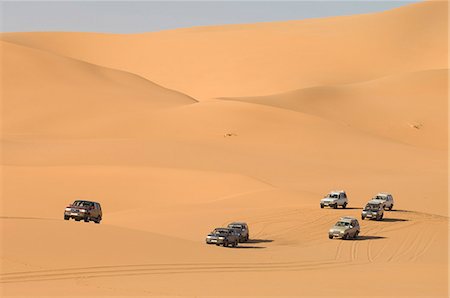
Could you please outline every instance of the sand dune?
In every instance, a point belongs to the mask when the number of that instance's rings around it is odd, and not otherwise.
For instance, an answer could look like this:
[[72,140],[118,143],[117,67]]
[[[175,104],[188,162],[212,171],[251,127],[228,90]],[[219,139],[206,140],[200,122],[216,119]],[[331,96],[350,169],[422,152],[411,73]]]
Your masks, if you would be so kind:
[[391,75],[431,69],[447,68],[447,1],[427,1],[384,12],[372,14],[274,23],[201,27],[151,33],[123,35],[84,33],[19,33],[3,34],[1,39],[16,43],[46,50],[92,63],[136,73],[148,79],[201,100],[211,98],[269,95],[307,87],[359,82]]
[[[140,34],[121,35],[82,33],[2,33],[2,147],[0,227],[1,231],[0,288],[2,296],[239,296],[310,297],[387,296],[448,297],[448,239],[447,64],[446,2],[424,2],[377,14],[274,23],[204,27]],[[362,206],[378,191],[392,192],[396,200],[394,211],[386,212],[384,221],[361,221],[361,237],[354,241],[328,240],[327,231],[340,216],[349,215],[359,218]],[[236,220],[249,222],[251,241],[235,249],[204,245],[204,237],[210,230]],[[63,220],[63,208],[76,198],[101,201],[105,217],[100,225]],[[345,188],[350,200],[349,209],[319,209],[319,201],[327,191]],[[327,279],[344,276],[330,283]]]
[[[408,197],[409,209],[443,214],[447,213],[445,196],[440,195],[446,191],[446,152],[416,148],[392,141],[368,135],[354,129],[312,116],[286,110],[239,102],[218,101],[196,104],[164,111],[152,116],[152,121],[141,125],[138,132],[131,132],[124,138],[84,139],[60,139],[51,134],[43,138],[28,138],[10,137],[3,142],[3,164],[15,166],[78,166],[88,165],[93,166],[156,167],[234,173],[251,177],[275,187],[312,192],[309,202],[317,203],[317,198],[323,195],[324,189],[340,187],[347,189],[360,204],[364,203],[371,194],[383,189],[395,189],[398,195]],[[420,204],[424,196],[433,198],[435,204]],[[434,187],[425,187],[431,183]]]
[[448,69],[431,70],[392,76],[380,79],[355,84],[315,87],[297,90],[277,95],[258,97],[232,98],[236,100],[278,107],[310,114],[374,134],[416,146],[439,149],[447,149],[447,131],[448,111],[447,107]]
[[3,135],[37,135],[51,133],[66,137],[71,135],[79,137],[79,134],[106,137],[110,135],[116,136],[132,121],[144,120],[152,112],[159,109],[194,103],[194,99],[172,90],[166,89],[136,75],[106,68],[47,53],[47,52],[5,42],[1,44],[3,62],[2,67],[2,97]]

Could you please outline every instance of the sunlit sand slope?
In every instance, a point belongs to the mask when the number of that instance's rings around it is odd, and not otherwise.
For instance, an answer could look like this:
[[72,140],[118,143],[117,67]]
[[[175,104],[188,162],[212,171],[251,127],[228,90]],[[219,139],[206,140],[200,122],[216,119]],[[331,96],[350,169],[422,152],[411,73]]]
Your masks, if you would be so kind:
[[448,69],[442,69],[403,74],[355,84],[306,88],[281,94],[261,97],[230,98],[236,100],[267,105],[301,112],[313,115],[370,133],[415,146],[438,149],[447,149],[448,93]]
[[359,82],[391,75],[423,70],[447,68],[447,1],[426,1],[379,13],[274,23],[267,23],[189,28],[151,33],[123,35],[84,33],[14,33],[1,35],[3,40],[48,50],[52,52],[97,64],[136,73],[150,80],[200,99],[219,97],[253,96],[266,95],[314,86]]

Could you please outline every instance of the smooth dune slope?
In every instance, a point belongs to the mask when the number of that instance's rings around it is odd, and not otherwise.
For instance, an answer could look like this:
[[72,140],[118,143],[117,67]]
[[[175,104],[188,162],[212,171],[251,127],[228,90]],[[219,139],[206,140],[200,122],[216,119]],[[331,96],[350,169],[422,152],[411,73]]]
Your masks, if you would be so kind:
[[229,98],[229,99],[267,105],[302,112],[323,118],[377,135],[388,138],[415,146],[445,150],[448,145],[447,139],[448,129],[448,69],[431,70],[392,76],[355,84],[314,87],[291,91],[281,94],[259,97]]
[[266,95],[314,86],[359,82],[391,75],[423,70],[447,68],[447,1],[427,1],[380,13],[329,18],[273,23],[201,27],[151,33],[123,35],[84,33],[11,33],[1,35],[3,40],[31,46],[104,66],[115,68],[138,74],[150,80],[185,93],[199,99]]
[[39,135],[51,133],[66,137],[83,135],[99,136],[106,137],[110,135],[117,137],[121,130],[128,126],[131,120],[144,119],[155,110],[194,103],[194,99],[172,90],[166,89],[136,75],[106,68],[52,54],[39,50],[13,44],[6,42],[1,42],[2,62],[2,117],[3,135]]

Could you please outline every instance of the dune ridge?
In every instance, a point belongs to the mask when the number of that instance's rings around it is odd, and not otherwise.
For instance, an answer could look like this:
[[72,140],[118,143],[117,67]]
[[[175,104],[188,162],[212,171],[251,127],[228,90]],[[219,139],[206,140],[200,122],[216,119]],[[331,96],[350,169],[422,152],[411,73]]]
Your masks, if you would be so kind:
[[447,22],[447,1],[426,1],[379,13],[285,22],[203,27],[138,34],[111,34],[51,32],[31,33],[3,33],[0,39],[41,49],[97,64],[136,73],[157,83],[190,95],[199,100],[221,97],[262,96],[311,86],[345,84],[379,78],[390,75],[433,69],[447,68]]
[[226,98],[221,99],[235,100],[272,106],[310,114],[353,127],[371,133],[416,146],[426,147],[445,150],[448,145],[447,130],[448,112],[447,114],[448,68],[438,70],[429,70],[392,76],[360,83],[332,86],[323,86],[313,87],[262,97]]
[[67,136],[73,131],[78,131],[84,127],[90,133],[95,133],[94,127],[104,127],[97,135],[107,135],[104,129],[123,124],[137,117],[144,118],[156,110],[195,103],[195,99],[175,91],[164,88],[134,74],[109,69],[70,58],[62,57],[39,50],[8,43],[3,41],[1,45],[2,55],[2,95],[3,136],[10,135],[39,134],[45,131],[59,131]]

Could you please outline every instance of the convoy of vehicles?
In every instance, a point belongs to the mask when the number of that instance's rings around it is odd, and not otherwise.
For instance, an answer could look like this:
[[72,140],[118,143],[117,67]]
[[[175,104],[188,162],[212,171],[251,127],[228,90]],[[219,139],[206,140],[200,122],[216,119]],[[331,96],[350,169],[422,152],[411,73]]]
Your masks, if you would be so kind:
[[[243,222],[232,222],[225,228],[217,228],[208,234],[205,241],[209,244],[237,247],[240,242],[249,242],[249,228],[247,223]],[[82,200],[76,200],[65,208],[64,215],[64,220],[74,219],[76,221],[82,220],[86,222],[93,221],[98,224],[101,222],[103,214],[100,203],[92,201]],[[368,202],[362,211],[361,218],[363,220],[367,218],[378,220],[382,220],[384,216],[384,210],[392,210],[394,203],[393,196],[389,193],[378,193],[373,199]],[[357,218],[346,216],[340,218],[332,228],[328,232],[329,238],[356,239],[360,231],[360,226]],[[340,206],[345,209],[348,203],[348,199],[345,191],[332,191],[320,201],[320,208],[327,206],[335,209]]]

